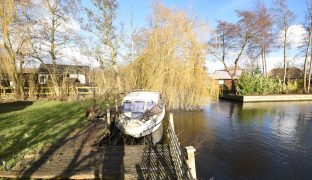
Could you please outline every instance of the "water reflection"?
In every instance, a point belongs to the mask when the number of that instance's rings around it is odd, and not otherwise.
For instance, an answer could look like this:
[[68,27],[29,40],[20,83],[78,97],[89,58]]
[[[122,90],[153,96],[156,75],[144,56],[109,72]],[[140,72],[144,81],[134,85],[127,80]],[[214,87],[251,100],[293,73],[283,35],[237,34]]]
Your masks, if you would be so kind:
[[253,103],[245,104],[233,102],[221,101],[206,107],[205,111],[189,112],[178,112],[174,113],[176,129],[184,145],[197,144],[192,140],[201,137],[204,139],[204,144],[198,148],[196,157],[198,176],[204,179],[213,177],[217,179],[237,178],[276,179],[312,179],[312,173],[312,102],[262,103]]

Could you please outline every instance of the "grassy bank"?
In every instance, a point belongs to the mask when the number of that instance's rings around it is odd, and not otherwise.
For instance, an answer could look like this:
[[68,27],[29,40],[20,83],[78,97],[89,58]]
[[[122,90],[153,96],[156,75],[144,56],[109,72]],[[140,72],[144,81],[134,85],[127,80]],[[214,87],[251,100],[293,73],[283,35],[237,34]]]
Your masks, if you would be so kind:
[[89,101],[64,102],[54,101],[39,101],[37,102],[17,102],[0,104],[0,160],[7,162],[8,166],[12,166],[13,165],[26,154],[37,154],[49,145],[83,126],[88,121],[85,117],[85,110],[90,105]]

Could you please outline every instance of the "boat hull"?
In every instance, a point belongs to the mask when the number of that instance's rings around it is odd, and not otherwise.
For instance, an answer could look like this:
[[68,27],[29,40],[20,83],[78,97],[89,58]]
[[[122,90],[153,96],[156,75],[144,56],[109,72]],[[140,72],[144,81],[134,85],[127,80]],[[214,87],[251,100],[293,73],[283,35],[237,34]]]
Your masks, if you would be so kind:
[[163,108],[161,112],[157,115],[148,117],[143,119],[138,118],[134,119],[126,119],[124,115],[121,115],[121,116],[117,118],[117,122],[116,124],[117,128],[121,130],[123,133],[131,136],[137,138],[143,137],[152,133],[156,131],[162,125],[162,121],[165,115],[165,108]]

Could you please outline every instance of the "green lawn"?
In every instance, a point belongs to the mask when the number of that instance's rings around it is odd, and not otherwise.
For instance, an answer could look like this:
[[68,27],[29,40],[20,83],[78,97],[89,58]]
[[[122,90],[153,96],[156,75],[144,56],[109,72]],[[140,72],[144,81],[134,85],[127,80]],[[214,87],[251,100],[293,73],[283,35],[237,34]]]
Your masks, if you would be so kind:
[[5,160],[9,166],[13,165],[26,154],[35,154],[39,152],[44,148],[73,131],[83,126],[88,121],[85,117],[85,110],[90,105],[90,101],[63,102],[57,101],[40,101],[36,102],[26,102],[4,103],[0,104],[0,159],[1,161]]

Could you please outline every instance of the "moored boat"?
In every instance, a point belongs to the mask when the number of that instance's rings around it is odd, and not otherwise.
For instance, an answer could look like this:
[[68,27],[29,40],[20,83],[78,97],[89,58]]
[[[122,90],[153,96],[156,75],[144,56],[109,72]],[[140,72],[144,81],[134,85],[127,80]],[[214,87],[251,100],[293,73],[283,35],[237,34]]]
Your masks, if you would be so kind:
[[133,137],[138,138],[145,136],[152,133],[158,129],[162,125],[162,121],[165,115],[165,107],[161,100],[161,96],[158,92],[152,91],[135,91],[130,93],[125,96],[122,102],[122,110],[121,114],[117,117],[116,121],[116,125],[118,129],[119,129],[124,133]]

